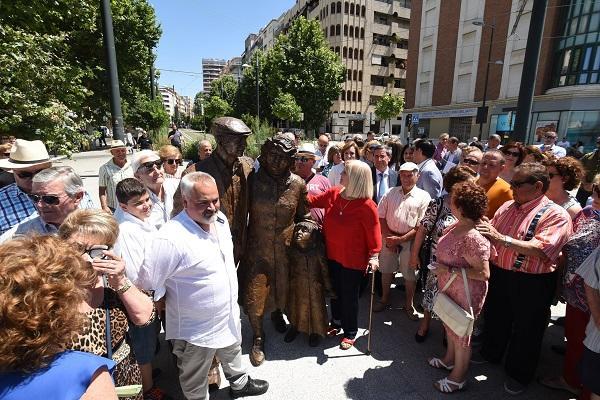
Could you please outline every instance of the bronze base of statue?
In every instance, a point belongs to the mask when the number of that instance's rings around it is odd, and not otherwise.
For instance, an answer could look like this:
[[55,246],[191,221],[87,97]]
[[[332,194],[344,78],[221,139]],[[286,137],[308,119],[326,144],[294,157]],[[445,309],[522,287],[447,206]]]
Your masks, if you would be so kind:
[[251,364],[256,367],[261,365],[265,361],[264,344],[264,337],[255,337],[253,341],[253,345],[250,352],[249,356]]

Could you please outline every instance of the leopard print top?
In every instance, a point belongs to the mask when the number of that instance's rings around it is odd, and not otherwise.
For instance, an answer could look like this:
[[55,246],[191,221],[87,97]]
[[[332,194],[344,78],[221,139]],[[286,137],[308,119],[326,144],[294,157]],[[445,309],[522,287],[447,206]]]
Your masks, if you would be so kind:
[[[96,308],[86,313],[90,322],[83,334],[79,334],[71,346],[71,349],[90,353],[105,357],[107,356],[106,341],[106,305],[110,311],[110,324],[113,353],[127,339],[126,335],[129,328],[125,307],[114,290],[110,288],[104,288],[104,301]],[[141,373],[133,355],[133,351],[130,351],[129,355],[116,365],[113,376],[115,382],[115,386],[121,386],[141,384]],[[143,400],[141,392],[138,396],[132,397],[127,397],[127,399]]]

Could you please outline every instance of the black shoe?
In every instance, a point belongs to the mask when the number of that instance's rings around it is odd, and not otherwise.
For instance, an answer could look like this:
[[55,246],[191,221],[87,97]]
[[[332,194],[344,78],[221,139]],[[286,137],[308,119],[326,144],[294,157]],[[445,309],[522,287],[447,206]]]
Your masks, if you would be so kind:
[[238,390],[234,390],[230,388],[230,396],[234,398],[244,397],[251,396],[255,396],[263,394],[267,391],[269,386],[268,382],[263,380],[257,379],[253,379],[250,377],[248,377],[248,381],[246,385],[242,389]]
[[418,343],[423,343],[426,339],[428,335],[428,331],[426,331],[424,335],[420,335],[418,331],[415,334],[415,341]]
[[294,326],[290,326],[285,336],[284,337],[284,342],[289,343],[295,340],[299,332],[298,331]]
[[276,331],[280,333],[286,333],[287,329],[287,326],[285,321],[283,317],[283,313],[278,310],[271,313],[271,319],[274,324],[275,328]]
[[316,334],[310,334],[309,337],[309,346],[311,347],[315,347],[319,345],[320,341],[320,336]]

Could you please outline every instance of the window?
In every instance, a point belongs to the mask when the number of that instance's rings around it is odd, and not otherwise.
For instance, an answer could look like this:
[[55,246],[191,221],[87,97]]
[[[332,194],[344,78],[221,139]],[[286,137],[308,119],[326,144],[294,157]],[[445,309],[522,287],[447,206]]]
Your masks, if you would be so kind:
[[353,80],[357,81],[355,80],[357,80],[358,72],[359,71],[355,70],[353,72]]
[[356,101],[357,97],[357,93],[358,92],[354,91],[352,93],[352,101]]
[[342,11],[342,5],[341,1],[338,1],[337,4],[337,13],[341,13]]
[[350,26],[349,35],[349,36],[353,38],[354,36],[354,30],[352,26]]
[[374,54],[373,56],[372,54],[371,64],[374,65],[382,65],[383,60],[383,56]]
[[363,73],[364,72],[360,71],[358,73],[358,80],[361,81],[363,80]]
[[462,141],[468,141],[471,135],[471,129],[473,121],[473,117],[451,117],[450,120],[450,127],[449,131],[450,135],[455,136]]
[[344,11],[347,15],[349,12],[349,4],[350,3],[346,2],[344,4]]
[[378,86],[386,86],[385,79],[383,76],[373,75],[371,75],[371,85]]
[[369,104],[371,105],[375,105],[381,98],[381,96],[370,96],[369,100]]
[[391,38],[390,36],[373,33],[373,44],[379,45],[388,46],[391,44]]
[[340,48],[341,47],[337,46],[335,48],[335,53],[339,55],[340,53]]
[[377,12],[374,12],[374,22],[378,24],[389,25],[391,25],[391,22],[389,16],[386,14],[381,13]]
[[352,78],[352,70],[347,70],[347,79],[345,80],[350,81]]
[[335,5],[335,3],[331,3],[331,13],[332,15],[335,14],[336,10]]
[[334,36],[335,34],[335,27],[336,26],[332,25],[330,27],[330,36]]
[[366,16],[366,7],[363,5],[361,8],[361,16],[364,17]]
[[346,100],[346,93],[347,92],[343,91],[341,93],[341,100],[344,101]]
[[400,88],[405,89],[406,85],[406,80],[404,79],[395,79],[394,82],[394,88]]
[[354,50],[354,59],[358,59],[359,57],[359,51],[356,47]]
[[360,30],[359,27],[355,27],[354,32],[355,30],[354,35],[356,38],[360,38],[359,37]]
[[360,91],[358,91],[358,95],[357,99],[360,103],[362,100],[362,92]]
[[335,35],[338,36],[341,34],[341,25],[339,24],[338,23],[335,27]]
[[352,3],[350,6],[350,14],[353,15],[354,15],[355,5]]
[[344,25],[343,32],[344,32],[344,36],[348,36],[348,25]]
[[348,90],[346,96],[346,98],[349,102],[351,99],[351,92],[352,91]]
[[365,35],[365,31],[364,28],[360,28],[360,38],[363,39],[364,39]]
[[359,55],[359,59],[362,60],[363,60],[364,53],[363,49],[360,49]]
[[347,47],[344,46],[343,49],[343,54],[342,52],[343,58],[347,58]]

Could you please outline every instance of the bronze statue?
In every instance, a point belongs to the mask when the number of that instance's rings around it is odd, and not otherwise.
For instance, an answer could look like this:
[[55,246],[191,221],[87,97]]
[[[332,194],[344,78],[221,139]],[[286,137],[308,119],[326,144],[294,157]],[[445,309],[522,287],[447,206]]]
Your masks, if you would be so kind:
[[320,337],[325,337],[328,323],[328,316],[326,308],[325,297],[331,297],[333,293],[329,275],[322,235],[316,222],[309,220],[300,222],[295,225],[292,244],[289,253],[289,265],[290,283],[288,301],[286,313],[290,322],[290,327],[283,341],[292,342],[300,331],[309,335],[309,345],[313,347],[318,345]]
[[288,249],[292,238],[294,223],[308,217],[307,190],[303,179],[290,172],[296,150],[294,142],[283,134],[266,140],[261,149],[259,170],[250,174],[248,181],[250,192],[249,222],[246,251],[240,264],[239,274],[241,282],[242,301],[254,333],[254,340],[250,355],[250,361],[256,367],[264,362],[264,336],[262,322],[265,312],[272,311],[271,317],[277,330],[282,333],[287,330],[282,311],[286,308],[289,284],[288,261]]
[[[197,171],[205,172],[211,175],[216,180],[219,193],[221,210],[227,218],[230,225],[234,246],[234,260],[237,264],[241,257],[244,248],[247,226],[248,204],[248,190],[247,179],[253,167],[254,161],[249,157],[243,156],[246,145],[246,139],[251,133],[250,128],[241,120],[231,117],[220,117],[213,121],[211,131],[215,138],[217,146],[214,152],[207,158],[192,165],[185,170],[184,174]],[[175,196],[173,215],[180,212],[182,208],[180,191],[178,190]]]

